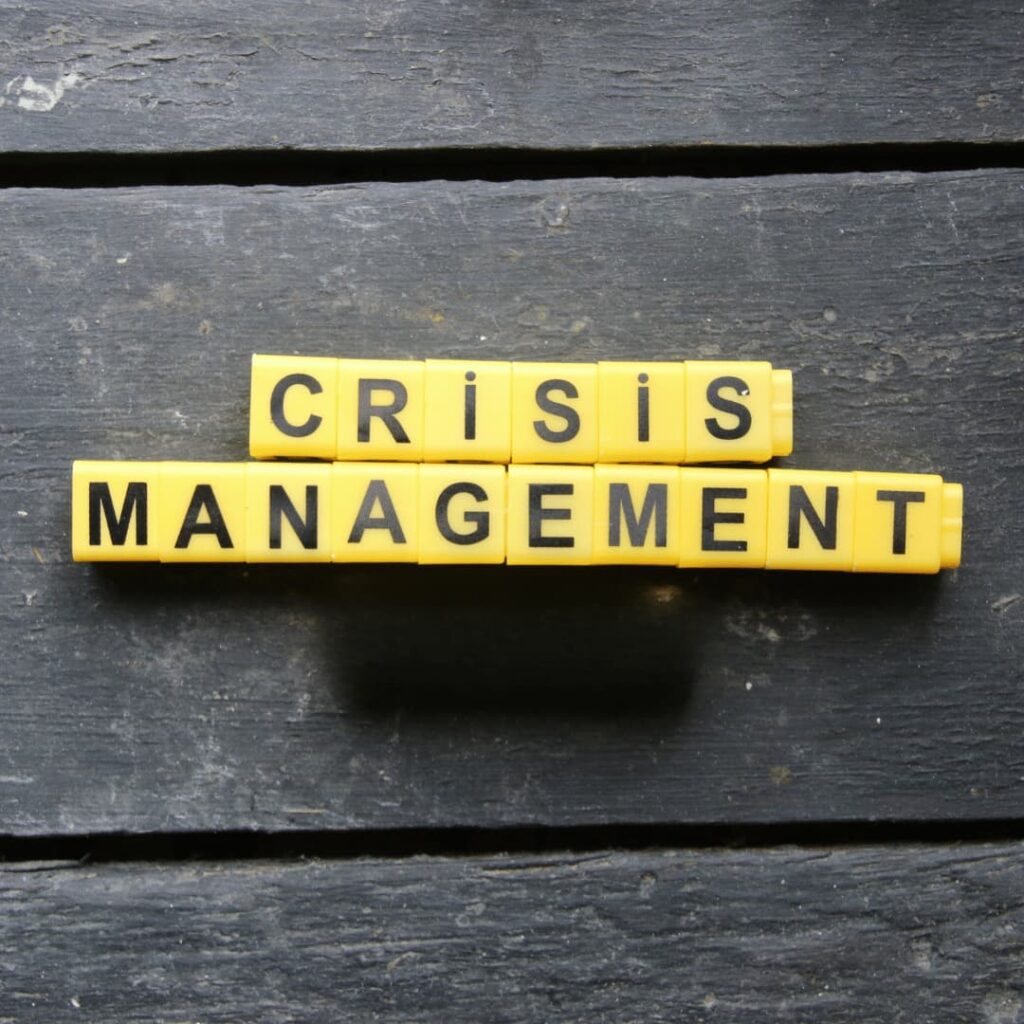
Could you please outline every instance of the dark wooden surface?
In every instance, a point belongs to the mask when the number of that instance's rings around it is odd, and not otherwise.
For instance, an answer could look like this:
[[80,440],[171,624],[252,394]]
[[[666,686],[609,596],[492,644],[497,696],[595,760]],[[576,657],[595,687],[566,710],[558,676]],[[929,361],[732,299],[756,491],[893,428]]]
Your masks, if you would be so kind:
[[738,7],[726,0],[597,0],[591,3],[512,4],[490,0],[469,6],[426,2],[288,3],[254,0],[242,6],[203,0],[185,6],[160,0],[131,3],[107,0],[5,0],[0,6],[0,152],[164,152],[301,148],[321,151],[490,146],[552,149],[713,143],[751,145],[1017,140],[1024,138],[1020,91],[1024,68],[1024,18],[1018,0],[904,0],[887,3],[811,3],[798,0],[758,0]]
[[221,1021],[452,1021],[843,1022],[915,1020],[1012,1024],[1021,1014],[1024,859],[1019,843],[948,849],[928,847],[685,852],[381,862],[202,864],[156,868],[136,865],[71,868],[31,866],[0,872],[0,1015],[14,1020]]
[[[1009,818],[1022,811],[1024,446],[1024,172],[945,175],[832,176],[701,182],[683,179],[277,189],[7,191],[0,195],[0,328],[6,349],[1,383],[0,628],[6,712],[0,717],[0,818],[7,833],[543,824]],[[765,358],[795,370],[796,445],[790,466],[939,472],[966,485],[964,568],[929,579],[774,573],[385,567],[98,567],[69,563],[69,470],[72,458],[245,458],[248,357],[253,351],[348,355],[562,358]]]
[[[1024,13],[1018,0],[811,3],[795,0],[557,4],[116,2],[0,0],[0,186],[0,243],[0,1021],[470,1020],[1019,1022],[1024,1016],[1021,898],[1024,795],[1024,169],[1024,136]],[[70,461],[77,457],[244,459],[251,352],[401,357],[476,355],[501,359],[757,358],[795,370],[795,467],[933,471],[965,484],[964,567],[933,579],[627,569],[83,566],[69,562]],[[750,178],[594,177],[686,172]],[[42,188],[116,183],[213,187]],[[429,178],[536,178],[496,185]],[[648,844],[695,848],[621,853]]]

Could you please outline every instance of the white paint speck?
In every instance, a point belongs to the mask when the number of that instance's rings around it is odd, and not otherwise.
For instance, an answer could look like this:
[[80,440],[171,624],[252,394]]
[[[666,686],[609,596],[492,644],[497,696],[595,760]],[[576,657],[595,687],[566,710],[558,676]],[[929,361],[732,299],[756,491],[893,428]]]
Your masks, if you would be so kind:
[[753,683],[749,681],[745,682],[745,687],[748,692],[753,690]]
[[70,1003],[73,1008],[80,1009],[81,1007],[80,1001],[78,997],[71,997]]
[[16,514],[20,517],[24,517],[23,518],[28,516],[28,512],[25,510],[17,510]]
[[4,96],[10,98],[20,109],[31,112],[50,112],[60,102],[66,91],[74,87],[82,81],[82,76],[75,72],[70,72],[59,76],[52,86],[36,81],[29,75],[19,75],[7,82],[4,88]]
[[122,266],[128,263],[129,259],[129,255],[128,254],[116,258],[115,263]]
[[882,721],[881,717],[876,717],[876,724],[879,725],[880,725]]

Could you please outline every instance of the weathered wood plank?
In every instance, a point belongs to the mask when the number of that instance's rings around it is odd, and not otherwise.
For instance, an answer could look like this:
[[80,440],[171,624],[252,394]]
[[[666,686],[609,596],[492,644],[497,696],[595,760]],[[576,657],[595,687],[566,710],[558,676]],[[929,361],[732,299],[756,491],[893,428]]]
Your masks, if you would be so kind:
[[757,0],[738,9],[726,0],[565,3],[523,6],[491,2],[466,6],[409,0],[336,4],[330,0],[291,4],[252,0],[243,7],[202,0],[182,6],[165,0],[132,3],[80,0],[71,7],[56,0],[4,0],[0,7],[0,152],[173,152],[235,148],[352,150],[475,146],[569,148],[695,144],[814,144],[952,140],[1018,140],[1024,138],[1024,15],[1017,0],[906,0],[900,3],[818,5],[788,0]]
[[453,860],[367,861],[153,867],[136,865],[0,872],[0,1015],[17,1020],[192,1021],[482,1020],[791,1021],[1016,1021],[1022,1006],[1024,857],[1019,844],[972,847],[617,854]]
[[[217,189],[0,193],[0,332],[5,356],[0,384],[0,626],[4,711],[0,718],[0,822],[5,833],[590,822],[703,822],[1019,816],[1024,756],[1022,585],[1024,450],[1024,173],[714,181],[668,180],[342,187],[315,190]],[[69,564],[69,477],[73,457],[244,458],[248,356],[254,351],[397,356],[477,354],[498,358],[763,357],[796,370],[796,450],[788,465],[939,472],[966,485],[965,567],[936,579],[662,571],[263,567],[92,567]]]

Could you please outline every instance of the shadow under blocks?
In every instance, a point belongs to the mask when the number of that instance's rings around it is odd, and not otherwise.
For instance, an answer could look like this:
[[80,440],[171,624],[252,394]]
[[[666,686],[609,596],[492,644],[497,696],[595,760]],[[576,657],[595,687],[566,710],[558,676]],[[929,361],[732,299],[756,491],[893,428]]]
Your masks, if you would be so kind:
[[[705,571],[624,567],[553,568],[372,566],[163,566],[108,564],[91,567],[104,598],[135,618],[214,607],[247,634],[275,631],[274,619],[300,614],[323,644],[305,655],[313,684],[327,687],[336,705],[370,719],[449,717],[471,718],[541,716],[609,724],[626,719],[658,719],[664,726],[685,716],[696,681],[750,668],[768,655],[774,622],[792,622],[794,630],[813,630],[819,642],[841,643],[845,633],[887,635],[894,620],[908,639],[928,626],[946,581],[940,576],[882,576],[807,572]],[[737,631],[736,620],[753,625]]]

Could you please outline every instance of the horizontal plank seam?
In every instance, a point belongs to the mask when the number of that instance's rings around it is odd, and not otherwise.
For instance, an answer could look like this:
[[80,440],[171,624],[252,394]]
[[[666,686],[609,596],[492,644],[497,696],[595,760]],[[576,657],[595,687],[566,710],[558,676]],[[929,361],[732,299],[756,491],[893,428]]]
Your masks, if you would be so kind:
[[148,154],[126,153],[11,153],[0,156],[0,188],[93,188],[173,185],[302,186],[372,182],[545,180],[596,177],[667,177],[728,178],[807,174],[910,172],[926,173],[1024,167],[1024,142],[1005,143],[888,143],[845,145],[777,146],[701,146],[573,149],[479,148],[449,148],[355,152],[312,150],[227,150]]
[[867,845],[942,845],[1024,840],[1024,819],[976,819],[936,821],[804,822],[733,825],[589,825],[558,827],[535,826],[479,829],[470,827],[361,830],[230,831],[126,834],[100,833],[70,836],[0,836],[0,864],[222,861],[312,858],[326,860],[365,858],[401,859],[420,855],[462,857],[507,854],[533,855],[661,849],[696,850],[784,847],[842,848]]

